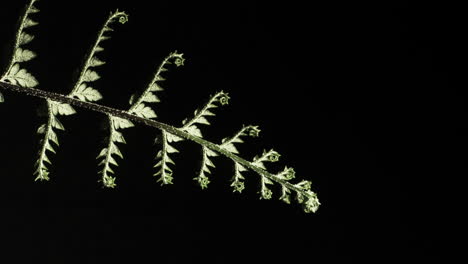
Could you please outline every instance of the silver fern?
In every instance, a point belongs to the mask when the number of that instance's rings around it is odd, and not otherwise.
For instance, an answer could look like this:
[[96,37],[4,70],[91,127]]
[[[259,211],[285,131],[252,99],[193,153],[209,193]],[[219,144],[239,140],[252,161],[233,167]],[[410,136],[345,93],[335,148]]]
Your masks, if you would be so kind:
[[[208,188],[210,181],[209,176],[215,167],[214,158],[224,156],[232,161],[234,170],[231,180],[231,186],[234,192],[242,192],[245,188],[245,172],[250,170],[259,175],[260,188],[258,192],[260,199],[270,199],[274,196],[270,185],[279,184],[281,188],[280,200],[290,204],[294,197],[300,205],[302,204],[305,212],[315,212],[320,204],[316,194],[311,189],[311,181],[303,180],[295,183],[291,182],[297,176],[294,168],[286,167],[278,172],[270,172],[267,167],[267,163],[278,162],[281,156],[278,152],[272,149],[250,159],[242,158],[236,145],[244,142],[245,137],[258,137],[260,132],[258,126],[250,125],[244,126],[232,136],[224,138],[220,143],[214,143],[203,138],[202,128],[210,125],[210,119],[215,116],[214,110],[229,103],[230,98],[227,92],[221,91],[211,96],[203,107],[194,111],[193,117],[184,119],[179,127],[156,121],[157,115],[154,107],[160,100],[157,94],[163,90],[161,83],[165,79],[162,75],[172,65],[178,67],[184,65],[185,59],[182,54],[176,51],[169,54],[156,69],[151,81],[139,96],[131,96],[129,110],[119,110],[94,103],[103,97],[91,84],[101,77],[95,70],[106,63],[95,55],[103,50],[102,41],[108,39],[112,24],[118,22],[124,24],[129,18],[125,12],[116,11],[111,13],[102,27],[73,87],[68,96],[32,88],[39,82],[29,73],[19,65],[35,57],[35,53],[22,47],[34,38],[23,30],[38,24],[28,17],[39,11],[34,6],[35,0],[31,0],[27,8],[16,37],[13,56],[0,80],[1,88],[26,94],[45,99],[47,107],[47,122],[39,127],[37,132],[43,136],[35,171],[36,180],[49,180],[49,171],[46,163],[51,163],[46,152],[55,152],[59,143],[56,130],[64,130],[63,126],[57,116],[72,115],[76,113],[72,105],[106,114],[109,126],[108,141],[97,157],[100,169],[100,180],[106,188],[116,187],[115,168],[118,164],[117,160],[124,157],[118,145],[127,143],[121,130],[132,127],[137,123],[156,128],[161,132],[156,138],[162,148],[157,151],[154,175],[162,185],[174,183],[174,162],[171,156],[180,151],[176,147],[177,142],[186,140],[199,144],[201,152],[201,165],[198,173],[194,179],[202,189]],[[3,94],[0,98],[3,102]]]

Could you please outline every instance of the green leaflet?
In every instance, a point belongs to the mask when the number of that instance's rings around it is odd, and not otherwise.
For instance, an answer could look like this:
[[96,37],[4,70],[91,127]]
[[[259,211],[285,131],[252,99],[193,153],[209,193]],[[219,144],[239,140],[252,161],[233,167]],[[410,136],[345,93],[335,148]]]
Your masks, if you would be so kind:
[[64,126],[61,123],[58,118],[54,115],[51,114],[49,115],[51,119],[50,123],[51,121],[51,126],[54,128],[61,130],[65,130]]
[[[100,79],[100,77],[97,73],[97,72],[90,70],[86,70],[82,78],[82,82],[93,82],[99,79]],[[82,84],[81,82],[80,87]]]
[[153,118],[157,117],[155,112],[154,111],[154,110],[149,107],[144,105],[145,104],[140,104],[135,108],[134,112],[137,116],[150,119]]
[[131,127],[135,126],[134,125],[131,121],[121,118],[117,117],[112,117],[113,121],[114,130],[115,129],[117,130],[122,128],[123,129]]
[[30,43],[34,38],[34,36],[32,35],[30,35],[24,32],[23,31],[20,35],[19,42],[19,46],[20,46]]
[[105,62],[100,60],[100,59],[96,57],[92,57],[90,60],[89,65],[89,67],[97,67],[105,64]]
[[12,83],[12,84],[30,88],[34,87],[38,85],[38,82],[33,75],[32,75],[24,69],[20,69],[20,68],[19,64],[14,64],[13,66],[3,79]]
[[14,62],[23,62],[31,60],[36,57],[36,54],[30,50],[18,48],[15,52],[14,58]]
[[94,102],[102,99],[102,96],[98,90],[94,89],[91,87],[86,87],[88,86],[84,83],[83,82],[78,88],[74,96],[83,101]]
[[[28,18],[26,18],[24,22],[24,28],[32,27],[33,26],[38,25],[38,23]],[[37,8],[36,11],[38,11]]]
[[55,116],[58,115],[71,115],[76,113],[76,112],[71,105],[67,104],[63,104],[55,102],[51,102],[50,104],[51,110],[51,114]]
[[146,102],[151,103],[155,103],[160,102],[159,98],[154,94],[153,93],[149,93],[147,94],[143,97],[143,101]]

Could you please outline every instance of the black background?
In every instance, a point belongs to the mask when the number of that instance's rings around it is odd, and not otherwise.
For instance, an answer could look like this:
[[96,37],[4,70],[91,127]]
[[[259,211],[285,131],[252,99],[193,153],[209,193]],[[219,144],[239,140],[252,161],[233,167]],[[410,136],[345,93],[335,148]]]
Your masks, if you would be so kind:
[[[193,181],[201,159],[198,146],[182,142],[176,146],[182,152],[175,156],[175,185],[161,187],[152,176],[157,147],[152,144],[157,131],[141,126],[124,131],[128,144],[121,147],[125,158],[117,170],[117,189],[102,189],[98,182],[96,157],[102,147],[106,131],[101,129],[105,117],[80,108],[77,115],[60,118],[67,130],[59,135],[61,145],[57,155],[48,155],[53,163],[49,182],[34,182],[32,172],[40,138],[34,132],[44,120],[36,115],[42,101],[19,94],[4,92],[6,102],[0,105],[1,216],[5,222],[1,227],[2,251],[13,253],[19,264],[42,260],[51,263],[153,262],[162,263],[241,263],[249,261],[260,263],[291,263],[302,260],[306,263],[359,263],[364,260],[380,263],[407,260],[423,263],[439,261],[440,243],[448,232],[442,222],[448,215],[442,194],[464,168],[464,157],[454,150],[466,147],[466,108],[460,69],[455,66],[461,58],[460,7],[426,3],[422,5],[397,2],[388,5],[364,3],[299,4],[292,1],[265,4],[255,1],[182,2],[178,1],[39,1],[36,6],[42,11],[32,17],[41,24],[28,31],[37,37],[28,47],[39,55],[25,67],[39,79],[41,89],[67,94],[84,57],[109,11],[119,8],[130,14],[128,24],[115,26],[112,38],[103,44],[105,51],[98,55],[108,63],[97,70],[103,77],[93,85],[105,96],[101,104],[124,109],[131,94],[144,88],[162,59],[173,50],[182,51],[187,59],[184,68],[173,68],[167,73],[160,104],[155,105],[159,120],[176,126],[218,90],[229,92],[232,103],[218,110],[211,126],[202,129],[206,138],[217,141],[232,134],[244,124],[257,124],[262,130],[260,139],[249,139],[239,149],[246,159],[272,147],[282,154],[280,167],[286,165],[294,167],[299,178],[311,180],[322,204],[317,214],[304,214],[297,205],[286,205],[275,199],[270,201],[258,200],[258,176],[249,172],[245,194],[233,194],[229,185],[233,165],[227,159],[217,158],[210,188],[202,191]],[[15,24],[26,1],[1,3],[0,32],[2,67],[6,64],[16,28]]]

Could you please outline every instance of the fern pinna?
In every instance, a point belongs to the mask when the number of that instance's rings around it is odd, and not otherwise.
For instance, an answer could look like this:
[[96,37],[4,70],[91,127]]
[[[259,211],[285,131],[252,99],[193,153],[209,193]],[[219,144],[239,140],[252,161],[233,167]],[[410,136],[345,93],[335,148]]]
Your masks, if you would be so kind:
[[[214,157],[224,156],[232,161],[234,170],[230,185],[235,193],[244,191],[244,172],[251,170],[260,176],[260,199],[271,199],[273,193],[269,186],[276,183],[281,186],[280,200],[290,203],[294,197],[303,207],[306,212],[315,212],[320,205],[316,193],[311,190],[311,182],[306,180],[295,183],[290,182],[295,178],[295,169],[286,167],[281,171],[274,173],[267,171],[266,163],[279,161],[280,154],[273,149],[266,151],[250,160],[240,157],[236,145],[242,143],[246,137],[258,137],[260,132],[258,126],[248,125],[241,128],[231,136],[223,139],[219,144],[203,139],[201,125],[210,125],[209,119],[214,117],[216,108],[229,104],[230,96],[222,90],[212,95],[204,106],[195,111],[193,117],[183,120],[181,126],[174,126],[156,121],[157,115],[153,106],[160,101],[158,95],[163,89],[161,84],[164,80],[164,74],[169,68],[183,66],[185,62],[183,54],[176,51],[170,53],[155,70],[154,75],[144,91],[130,98],[128,110],[120,110],[96,104],[102,97],[99,91],[90,85],[101,76],[95,71],[106,63],[98,55],[103,49],[103,42],[109,38],[115,24],[128,22],[128,14],[120,11],[111,12],[107,18],[90,50],[70,93],[64,95],[37,89],[38,81],[23,68],[23,63],[32,59],[37,55],[24,47],[32,41],[34,37],[25,31],[38,24],[30,17],[39,11],[35,6],[36,0],[30,0],[19,26],[13,48],[13,54],[5,72],[0,78],[0,87],[7,90],[25,93],[29,95],[45,99],[47,107],[47,120],[36,130],[41,137],[38,158],[36,162],[34,174],[37,180],[49,180],[48,166],[52,165],[47,153],[56,153],[59,145],[57,130],[65,130],[59,119],[60,116],[77,114],[73,106],[86,108],[107,115],[109,131],[106,144],[97,156],[99,169],[100,181],[106,187],[112,188],[116,186],[116,175],[114,171],[123,155],[119,148],[119,144],[126,144],[122,131],[138,123],[158,129],[161,133],[156,137],[161,147],[156,156],[154,177],[163,185],[172,184],[174,180],[173,169],[175,165],[172,158],[178,151],[176,143],[185,139],[200,145],[201,156],[201,165],[194,181],[203,189],[207,188],[210,182],[210,175],[215,167]],[[0,103],[5,99],[0,92]]]

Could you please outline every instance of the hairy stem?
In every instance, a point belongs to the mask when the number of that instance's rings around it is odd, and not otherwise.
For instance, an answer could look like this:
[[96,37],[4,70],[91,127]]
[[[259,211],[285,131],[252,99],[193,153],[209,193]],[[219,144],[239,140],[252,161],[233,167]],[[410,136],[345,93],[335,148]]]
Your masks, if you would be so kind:
[[85,102],[71,97],[60,94],[32,88],[27,88],[0,81],[0,87],[4,89],[27,94],[27,95],[37,97],[85,108],[97,112],[118,117],[153,127],[166,132],[194,142],[220,154],[263,176],[303,195],[307,196],[307,193],[302,189],[294,185],[283,179],[279,178],[275,175],[266,171],[263,169],[256,166],[249,161],[242,158],[222,148],[217,144],[211,142],[199,137],[194,136],[180,129],[164,123],[130,114],[129,112],[89,102]]

